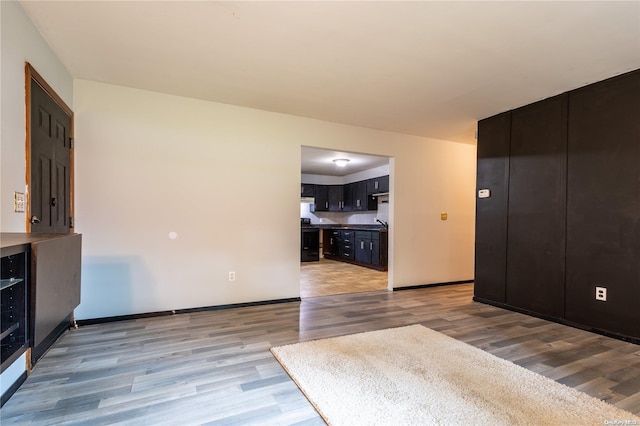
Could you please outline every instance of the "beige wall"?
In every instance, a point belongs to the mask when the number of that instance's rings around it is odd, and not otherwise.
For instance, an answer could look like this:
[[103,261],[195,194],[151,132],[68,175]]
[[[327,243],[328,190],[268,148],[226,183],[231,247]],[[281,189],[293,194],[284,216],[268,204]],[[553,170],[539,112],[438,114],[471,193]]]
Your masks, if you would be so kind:
[[14,1],[0,1],[1,30],[1,70],[0,74],[1,96],[0,119],[0,149],[1,173],[0,196],[0,229],[4,232],[24,232],[26,228],[26,213],[13,213],[13,191],[26,192],[25,172],[26,168],[25,145],[25,62],[29,62],[68,105],[72,107],[73,95],[73,83],[70,75],[31,22],[20,5]]
[[[74,102],[76,117],[76,230],[83,233],[82,302],[75,315],[79,319],[295,297],[299,296],[299,194],[301,145],[391,156],[392,187],[390,280],[396,287],[473,278],[475,146],[420,138],[86,81],[74,81]],[[228,271],[236,271],[237,281],[227,281]],[[440,221],[440,211],[448,211],[449,221]],[[177,239],[169,238],[169,232],[177,232]]]

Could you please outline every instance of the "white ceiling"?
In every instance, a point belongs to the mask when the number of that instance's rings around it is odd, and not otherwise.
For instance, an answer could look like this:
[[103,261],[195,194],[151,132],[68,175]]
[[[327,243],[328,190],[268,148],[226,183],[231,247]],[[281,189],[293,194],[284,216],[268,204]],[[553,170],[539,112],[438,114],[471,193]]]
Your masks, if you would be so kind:
[[[301,169],[303,174],[310,174],[332,176],[344,176],[358,172],[389,164],[389,159],[388,157],[331,150],[303,146],[301,150]],[[350,161],[344,166],[338,166],[332,161],[335,159],[347,159]]]
[[470,143],[474,143],[476,120],[640,67],[640,1],[507,2],[363,1],[345,2],[323,1],[278,2],[160,1],[21,1],[24,8],[73,77],[402,133]]

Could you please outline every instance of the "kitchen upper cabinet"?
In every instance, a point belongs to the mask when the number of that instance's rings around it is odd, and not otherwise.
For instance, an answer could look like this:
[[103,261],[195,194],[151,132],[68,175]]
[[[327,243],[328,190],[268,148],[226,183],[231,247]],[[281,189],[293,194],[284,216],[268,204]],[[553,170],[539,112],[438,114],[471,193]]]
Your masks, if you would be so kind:
[[314,193],[315,200],[314,207],[314,211],[329,211],[329,199],[328,186],[324,185],[315,185],[315,195]]
[[[369,198],[367,194],[367,181],[361,181],[353,183],[353,211],[363,211],[370,210],[369,202]],[[377,202],[376,205],[377,208]]]
[[366,190],[368,195],[376,194],[381,193],[389,193],[389,175],[379,177],[370,179],[366,181],[367,186]]
[[354,207],[355,203],[354,199],[355,183],[352,183],[343,185],[343,211],[354,211],[355,209]]
[[329,205],[328,211],[342,211],[344,206],[343,185],[328,185],[328,207]]
[[315,195],[315,185],[302,183],[301,186],[301,197],[314,197]]

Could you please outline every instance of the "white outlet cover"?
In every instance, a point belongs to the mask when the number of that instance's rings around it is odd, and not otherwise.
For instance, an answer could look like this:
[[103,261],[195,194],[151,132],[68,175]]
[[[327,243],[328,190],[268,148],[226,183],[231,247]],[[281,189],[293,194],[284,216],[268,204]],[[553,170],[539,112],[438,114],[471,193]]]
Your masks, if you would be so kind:
[[478,198],[489,198],[491,193],[492,192],[488,189],[480,189],[478,192]]

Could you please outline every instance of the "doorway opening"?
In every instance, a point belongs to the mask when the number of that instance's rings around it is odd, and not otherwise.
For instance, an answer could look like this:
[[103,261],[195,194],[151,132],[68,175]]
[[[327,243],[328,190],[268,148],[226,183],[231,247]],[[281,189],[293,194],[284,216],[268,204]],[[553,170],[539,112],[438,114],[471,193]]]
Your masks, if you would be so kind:
[[[300,292],[301,298],[324,296],[339,294],[389,290],[390,241],[389,236],[392,214],[390,177],[392,158],[384,156],[301,146],[301,192],[300,213],[301,221]],[[336,160],[344,160],[341,166]]]

